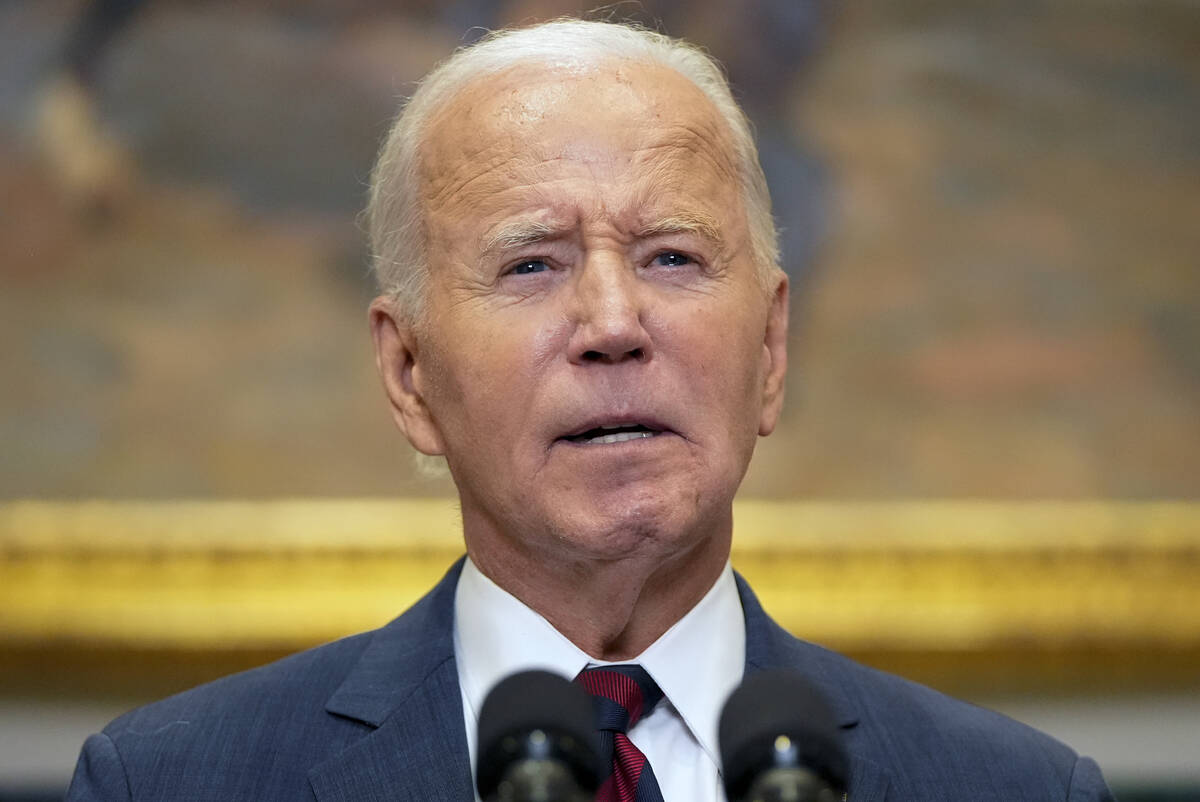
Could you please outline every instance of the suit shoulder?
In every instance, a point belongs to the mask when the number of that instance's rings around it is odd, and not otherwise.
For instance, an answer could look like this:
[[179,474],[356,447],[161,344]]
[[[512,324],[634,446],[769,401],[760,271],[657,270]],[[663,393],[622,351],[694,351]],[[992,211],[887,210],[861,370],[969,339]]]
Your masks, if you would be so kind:
[[[70,799],[100,798],[90,792],[123,778],[126,798],[159,802],[202,799],[278,801],[313,798],[309,773],[364,740],[436,671],[446,672],[446,662],[453,662],[453,593],[460,561],[432,591],[386,626],[296,654],[270,664],[214,681],[122,715],[85,744]],[[462,702],[448,693],[440,701],[448,705]]]
[[978,799],[995,798],[988,795],[1001,788],[1001,799],[1066,799],[1079,758],[1074,750],[1049,735],[999,713],[952,697],[910,680],[861,664],[821,648],[817,661],[853,700],[860,722],[848,731],[850,747],[886,765],[894,780],[916,798],[939,799],[946,788],[972,789]]
[[225,677],[134,710],[114,720],[103,731],[109,750],[122,766],[132,798],[163,800],[190,798],[274,800],[308,798],[303,767],[312,765],[362,735],[362,723],[327,714],[324,706],[369,643],[372,633],[365,633],[299,653],[267,665]]
[[870,715],[886,719],[897,719],[934,729],[946,735],[965,740],[980,738],[991,744],[1025,744],[1037,750],[1045,750],[1062,759],[1075,760],[1073,750],[1045,733],[995,711],[955,698],[929,687],[895,675],[859,664],[860,681],[864,687],[876,686],[884,691]]
[[[234,715],[240,717],[252,709],[264,713],[285,709],[295,712],[304,707],[303,700],[324,702],[334,691],[367,645],[373,633],[366,632],[300,652],[265,665],[215,680],[131,711],[115,719],[103,732],[115,739],[127,733],[166,729],[175,724]],[[279,706],[270,704],[274,699],[286,704]]]

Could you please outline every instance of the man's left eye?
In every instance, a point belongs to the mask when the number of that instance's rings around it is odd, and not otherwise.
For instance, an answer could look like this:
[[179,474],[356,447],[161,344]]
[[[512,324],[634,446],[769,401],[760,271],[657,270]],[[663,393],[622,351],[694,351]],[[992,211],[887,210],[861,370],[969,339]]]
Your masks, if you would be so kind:
[[690,257],[678,252],[665,252],[656,256],[654,260],[655,264],[660,266],[673,267],[682,266],[690,263],[693,261]]
[[525,275],[543,272],[549,269],[548,265],[543,261],[539,259],[530,259],[518,263],[511,268],[509,272],[516,275]]

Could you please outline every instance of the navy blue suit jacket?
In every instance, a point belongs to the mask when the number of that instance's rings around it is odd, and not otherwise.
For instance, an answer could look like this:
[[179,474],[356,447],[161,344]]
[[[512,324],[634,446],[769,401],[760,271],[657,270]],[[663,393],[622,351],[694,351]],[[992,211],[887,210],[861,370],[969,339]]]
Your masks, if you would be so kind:
[[[421,802],[471,802],[473,795],[462,704],[453,649],[453,599],[461,561],[427,596],[387,626],[291,656],[276,663],[210,683],[124,715],[86,741],[66,800],[126,800],[210,802],[287,800]],[[823,692],[840,720],[851,764],[849,799],[858,802],[955,800],[1011,802],[1111,800],[1096,764],[1048,736],[1004,717],[862,665],[791,636],[768,617],[740,576],[738,582],[747,625],[747,673],[769,668],[790,668],[802,672]]]

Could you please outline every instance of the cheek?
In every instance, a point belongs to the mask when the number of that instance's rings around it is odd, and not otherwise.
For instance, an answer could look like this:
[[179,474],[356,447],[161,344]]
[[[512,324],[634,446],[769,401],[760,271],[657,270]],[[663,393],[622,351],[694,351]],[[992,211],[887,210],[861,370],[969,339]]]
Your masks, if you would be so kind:
[[711,391],[726,399],[740,388],[749,389],[761,372],[763,337],[744,310],[726,307],[718,310],[702,309],[693,312],[670,327],[672,339],[695,375],[703,378]]
[[506,314],[480,333],[469,346],[477,380],[496,386],[496,392],[509,392],[530,391],[549,366],[563,351],[563,340],[560,327],[556,327],[542,315],[514,310],[514,314]]
[[522,320],[507,316],[507,320],[495,321],[494,325],[473,327],[470,334],[445,345],[454,356],[444,375],[445,398],[451,407],[461,410],[468,436],[477,436],[488,431],[505,431],[524,426],[537,407],[533,399],[538,395],[544,370],[558,346],[554,331],[549,327],[533,325],[528,315]]
[[702,378],[707,405],[720,420],[714,422],[730,437],[741,440],[747,431],[757,438],[762,397],[763,369],[763,347],[760,338],[749,336],[729,336],[730,332],[741,331],[730,317],[724,317],[731,322],[728,327],[707,327],[713,333],[705,337],[701,351],[704,355],[703,359],[693,364],[692,373]]

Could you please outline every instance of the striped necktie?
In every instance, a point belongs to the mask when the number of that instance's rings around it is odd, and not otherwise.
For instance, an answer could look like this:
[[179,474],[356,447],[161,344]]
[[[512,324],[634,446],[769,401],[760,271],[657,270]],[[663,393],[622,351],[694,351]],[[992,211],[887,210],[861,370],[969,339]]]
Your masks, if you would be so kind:
[[614,665],[584,669],[575,680],[592,694],[603,755],[611,767],[611,774],[602,782],[595,798],[596,802],[663,802],[663,797],[653,772],[645,756],[625,735],[639,720],[650,713],[663,696],[663,692],[644,669],[637,665]]

